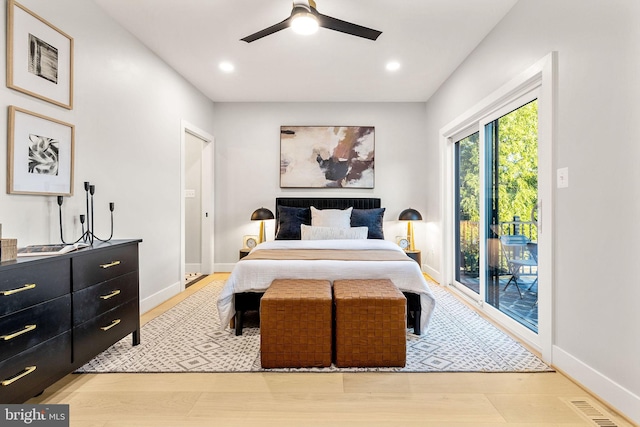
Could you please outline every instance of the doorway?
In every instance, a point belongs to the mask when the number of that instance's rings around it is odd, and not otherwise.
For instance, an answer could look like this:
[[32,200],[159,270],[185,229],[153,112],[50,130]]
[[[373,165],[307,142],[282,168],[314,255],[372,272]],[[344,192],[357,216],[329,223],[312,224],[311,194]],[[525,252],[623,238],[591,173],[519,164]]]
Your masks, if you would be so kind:
[[181,178],[181,261],[180,272],[182,280],[181,291],[185,288],[213,272],[213,185],[213,137],[183,120],[181,148],[182,153]]
[[[479,310],[526,343],[541,353],[542,359],[552,364],[553,332],[553,174],[552,151],[553,141],[554,81],[556,54],[551,53],[441,129],[440,133],[443,180],[442,228],[444,237],[442,244],[441,281],[477,306]],[[521,119],[530,122],[523,126]]]

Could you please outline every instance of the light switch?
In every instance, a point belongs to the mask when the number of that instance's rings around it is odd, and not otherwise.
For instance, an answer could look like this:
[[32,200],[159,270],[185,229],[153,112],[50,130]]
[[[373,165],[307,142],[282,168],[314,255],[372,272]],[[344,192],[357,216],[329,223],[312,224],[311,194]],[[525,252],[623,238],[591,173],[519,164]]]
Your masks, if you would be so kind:
[[569,186],[568,167],[563,167],[565,168],[561,168],[557,169],[557,188],[565,188]]
[[185,189],[185,198],[196,198],[195,189]]

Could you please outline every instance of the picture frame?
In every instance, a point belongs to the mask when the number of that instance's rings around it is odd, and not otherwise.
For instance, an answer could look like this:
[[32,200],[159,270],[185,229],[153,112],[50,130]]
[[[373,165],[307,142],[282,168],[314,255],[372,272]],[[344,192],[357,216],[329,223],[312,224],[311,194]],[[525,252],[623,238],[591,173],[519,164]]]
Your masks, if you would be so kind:
[[75,126],[55,119],[13,106],[9,106],[9,111],[7,167],[7,193],[16,194],[73,196],[74,155],[75,145]]
[[371,126],[281,126],[280,133],[280,188],[350,188],[373,189],[375,181],[375,127]]
[[243,237],[243,249],[253,249],[258,243],[259,239],[257,235],[246,235],[244,236]]
[[7,0],[7,87],[70,110],[73,108],[73,66],[74,44],[73,38],[14,0]]

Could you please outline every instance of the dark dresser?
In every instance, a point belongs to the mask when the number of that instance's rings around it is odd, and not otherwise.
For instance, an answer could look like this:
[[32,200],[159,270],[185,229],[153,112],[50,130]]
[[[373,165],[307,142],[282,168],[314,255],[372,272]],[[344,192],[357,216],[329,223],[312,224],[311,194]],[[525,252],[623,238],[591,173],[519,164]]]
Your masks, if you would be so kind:
[[91,247],[67,254],[47,257],[27,257],[0,263],[0,403],[21,403],[42,392],[45,388],[82,365],[128,334],[132,334],[133,346],[140,343],[138,243],[142,240],[115,240],[110,242],[97,242]]

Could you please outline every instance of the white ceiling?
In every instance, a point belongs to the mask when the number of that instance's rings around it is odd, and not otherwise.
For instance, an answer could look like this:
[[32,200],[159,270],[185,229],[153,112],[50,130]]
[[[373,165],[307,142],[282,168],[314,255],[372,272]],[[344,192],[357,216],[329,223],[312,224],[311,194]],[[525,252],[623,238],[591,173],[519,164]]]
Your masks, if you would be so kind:
[[[321,28],[312,36],[300,36],[286,29],[249,44],[239,39],[279,22],[290,16],[292,0],[94,0],[110,15],[214,102],[385,102],[426,101],[464,59],[505,15],[518,0],[317,0],[317,11],[323,14],[382,31],[377,42]],[[225,74],[217,67],[224,60],[234,64],[235,72]],[[392,74],[384,67],[390,59],[400,62],[401,68]]]

